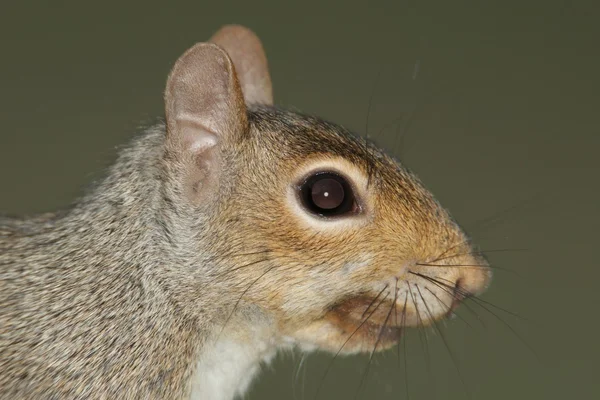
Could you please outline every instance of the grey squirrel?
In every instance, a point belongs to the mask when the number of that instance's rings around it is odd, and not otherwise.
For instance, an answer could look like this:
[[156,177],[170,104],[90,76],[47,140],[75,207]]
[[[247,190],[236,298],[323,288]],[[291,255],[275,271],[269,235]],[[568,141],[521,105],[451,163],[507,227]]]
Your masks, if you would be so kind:
[[474,251],[468,237],[414,175],[394,159],[333,123],[275,107],[265,53],[259,39],[247,28],[232,25],[223,27],[208,42],[195,45],[179,58],[168,78],[165,93],[165,123],[150,128],[122,150],[105,178],[67,211],[22,218],[0,217],[0,399],[231,399],[246,392],[262,361],[268,361],[278,349],[296,347],[307,352],[316,349],[350,353],[386,348],[398,342],[402,329],[446,317],[464,297],[481,293],[492,278],[485,259]]

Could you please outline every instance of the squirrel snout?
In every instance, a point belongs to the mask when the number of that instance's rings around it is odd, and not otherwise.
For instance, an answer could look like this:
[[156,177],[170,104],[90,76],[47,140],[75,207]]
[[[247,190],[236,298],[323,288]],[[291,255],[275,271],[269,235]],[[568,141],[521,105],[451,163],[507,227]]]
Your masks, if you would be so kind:
[[454,291],[456,297],[466,298],[480,294],[486,290],[491,280],[491,270],[487,261],[481,257],[476,259],[466,260],[457,264],[456,268],[458,268],[458,276],[456,277]]
[[415,263],[408,271],[415,278],[409,281],[409,290],[421,297],[422,302],[429,305],[422,307],[414,303],[416,309],[422,308],[419,312],[432,319],[450,316],[464,300],[482,293],[487,289],[491,279],[491,271],[488,263],[483,257],[467,255],[449,258],[443,262]]
[[491,279],[491,275],[489,267],[486,262],[484,265],[480,260],[480,263],[471,267],[471,271],[468,271],[467,268],[463,268],[464,272],[462,270],[457,278],[453,289],[452,302],[446,316],[450,316],[459,306],[464,300],[482,293],[487,287]]

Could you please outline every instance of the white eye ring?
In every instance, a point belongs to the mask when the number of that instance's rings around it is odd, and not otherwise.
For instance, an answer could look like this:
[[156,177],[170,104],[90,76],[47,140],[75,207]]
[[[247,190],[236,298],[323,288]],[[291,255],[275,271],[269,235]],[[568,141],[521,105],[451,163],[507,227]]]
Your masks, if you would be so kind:
[[[287,202],[293,214],[297,216],[307,228],[323,230],[349,229],[364,226],[368,219],[369,211],[372,209],[367,190],[367,176],[361,169],[345,159],[338,157],[320,157],[308,160],[298,168],[288,189]],[[310,193],[303,192],[303,186],[314,177],[325,174],[328,178],[337,179],[344,188],[345,193],[349,192],[351,197],[344,199],[347,203],[341,204],[343,208],[338,208],[331,213],[320,210],[311,209],[311,204],[307,205],[306,198]]]

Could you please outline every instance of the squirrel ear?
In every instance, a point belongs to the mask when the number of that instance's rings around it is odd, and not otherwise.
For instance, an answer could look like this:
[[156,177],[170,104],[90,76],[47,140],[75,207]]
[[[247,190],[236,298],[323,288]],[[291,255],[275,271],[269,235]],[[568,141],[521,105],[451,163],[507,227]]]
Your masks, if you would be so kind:
[[217,165],[219,158],[215,150],[215,145],[231,145],[238,141],[246,131],[248,125],[247,112],[242,93],[232,62],[225,51],[215,44],[207,43],[199,43],[188,50],[178,59],[169,76],[165,92],[165,109],[167,128],[167,140],[168,148],[177,154],[185,169],[186,190],[191,189],[197,199],[200,188],[211,182],[215,182],[216,175],[221,168]]
[[232,139],[243,132],[247,126],[246,109],[241,91],[232,62],[223,49],[211,43],[198,43],[187,51],[179,58],[168,77],[165,95],[166,120],[169,138],[178,142],[191,152],[199,152],[201,149],[214,146],[217,142]]
[[209,42],[217,44],[225,50],[233,62],[239,79],[246,104],[258,104],[273,105],[273,100],[272,85],[266,55],[260,39],[249,29],[239,25],[226,25],[213,35]]

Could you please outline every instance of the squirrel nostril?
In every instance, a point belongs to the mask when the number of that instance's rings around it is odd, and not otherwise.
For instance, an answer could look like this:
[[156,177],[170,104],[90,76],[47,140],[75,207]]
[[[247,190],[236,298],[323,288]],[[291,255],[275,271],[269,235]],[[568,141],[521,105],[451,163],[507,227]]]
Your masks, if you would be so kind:
[[464,282],[464,278],[458,278],[456,282],[453,290],[455,299],[457,299],[460,301],[472,297],[472,293],[465,289]]
[[448,314],[452,314],[460,304],[464,300],[472,297],[472,294],[463,288],[462,283],[464,278],[459,278],[456,282],[453,291],[453,300],[449,310],[448,309]]
[[463,290],[461,288],[463,281],[464,283],[464,278],[461,277],[456,280],[455,285],[453,290],[455,295],[458,293],[459,293]]

